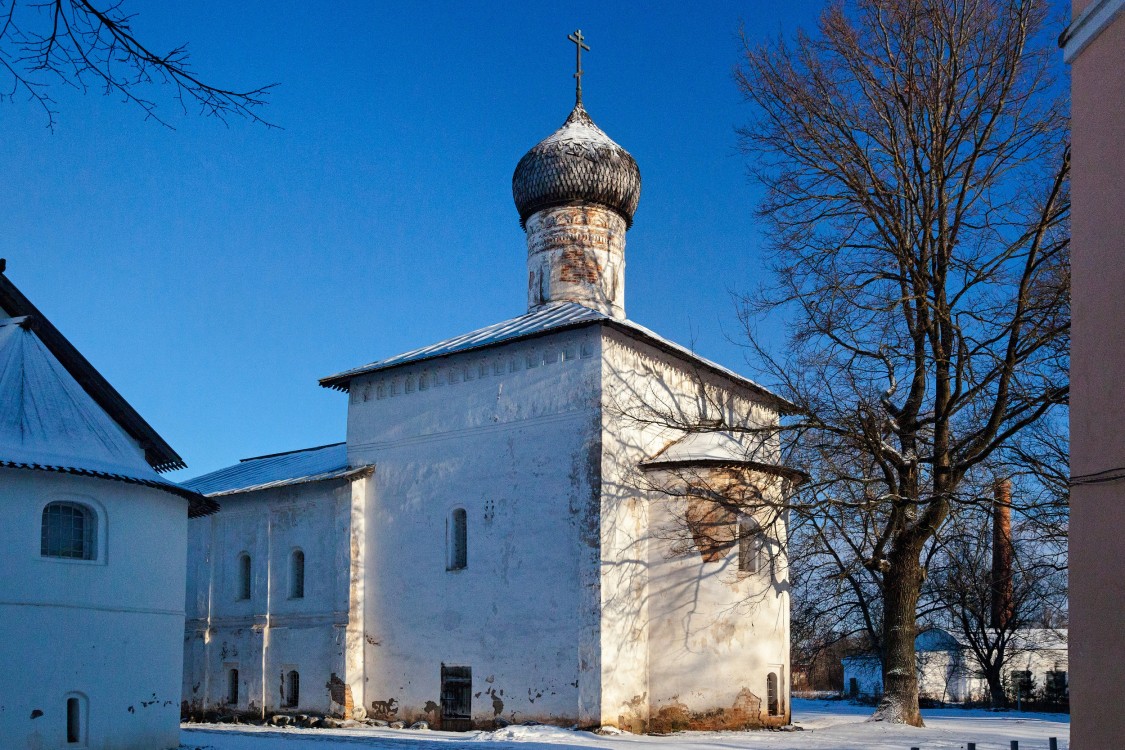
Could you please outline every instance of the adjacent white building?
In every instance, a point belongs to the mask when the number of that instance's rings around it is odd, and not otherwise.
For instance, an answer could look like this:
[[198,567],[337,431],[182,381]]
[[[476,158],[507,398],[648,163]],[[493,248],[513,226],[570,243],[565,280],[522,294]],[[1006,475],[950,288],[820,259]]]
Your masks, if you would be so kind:
[[[639,199],[640,175],[633,158],[595,126],[579,102],[562,128],[530,151],[518,165],[512,186],[528,242],[528,312],[508,321],[323,379],[320,384],[349,394],[346,443],[250,459],[186,484],[222,502],[222,512],[191,522],[183,699],[192,713],[301,711],[355,714],[456,729],[530,720],[583,727],[612,725],[627,729],[726,728],[784,724],[789,720],[789,606],[784,559],[784,518],[765,518],[681,489],[693,479],[759,495],[784,492],[797,475],[778,465],[773,438],[749,447],[733,434],[775,425],[788,404],[756,384],[625,318],[623,247]],[[708,424],[737,428],[719,433],[700,432]]]
[[157,472],[183,466],[179,457],[4,275],[0,260],[0,570],[0,744],[7,748],[84,748],[88,750],[153,750],[178,747],[184,574],[188,518],[214,511],[215,503],[161,479]]
[[[929,628],[915,638],[916,664],[920,697],[950,703],[988,700],[988,687],[970,647],[948,631],[940,628]],[[1068,657],[1067,630],[1028,628],[1014,632],[1007,645],[1008,659],[1003,671],[1006,684],[1011,686],[1012,694],[1026,698],[1034,693],[1049,691],[1062,698],[1068,691]],[[877,696],[883,693],[881,661],[874,655],[859,655],[842,659],[845,693],[854,696]]]

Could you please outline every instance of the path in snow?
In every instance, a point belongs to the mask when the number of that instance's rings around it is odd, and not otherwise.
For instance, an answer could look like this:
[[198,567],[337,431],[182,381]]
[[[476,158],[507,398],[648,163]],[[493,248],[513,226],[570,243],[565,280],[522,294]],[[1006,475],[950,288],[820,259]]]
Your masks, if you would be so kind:
[[944,709],[923,711],[925,729],[865,722],[872,709],[836,701],[792,700],[794,723],[805,730],[798,732],[755,731],[745,732],[685,732],[663,737],[630,735],[603,737],[589,733],[544,726],[515,726],[493,732],[458,733],[383,729],[320,730],[226,725],[185,725],[181,733],[182,750],[357,750],[368,747],[380,750],[452,750],[463,746],[477,750],[559,750],[563,748],[597,748],[603,750],[661,750],[668,748],[695,750],[908,750],[913,746],[925,750],[965,750],[967,741],[977,742],[977,750],[1010,750],[1010,740],[1018,740],[1020,750],[1048,750],[1048,737],[1058,737],[1060,750],[1069,748],[1069,716],[1050,714],[995,713],[979,710]]

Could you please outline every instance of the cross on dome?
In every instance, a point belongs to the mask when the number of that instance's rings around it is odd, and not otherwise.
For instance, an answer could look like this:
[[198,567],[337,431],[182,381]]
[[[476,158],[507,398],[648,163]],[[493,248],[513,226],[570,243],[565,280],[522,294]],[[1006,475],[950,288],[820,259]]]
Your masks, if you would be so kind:
[[576,104],[581,105],[582,101],[582,93],[581,78],[584,73],[581,66],[581,50],[590,51],[590,47],[584,43],[584,38],[581,30],[577,29],[574,33],[568,35],[568,39],[576,45],[576,72],[574,76],[576,79]]

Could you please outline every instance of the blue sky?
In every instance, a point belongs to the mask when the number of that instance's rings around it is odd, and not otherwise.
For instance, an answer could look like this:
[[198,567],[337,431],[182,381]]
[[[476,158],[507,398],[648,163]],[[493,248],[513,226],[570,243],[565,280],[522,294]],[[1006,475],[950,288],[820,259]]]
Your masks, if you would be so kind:
[[187,42],[200,77],[234,88],[279,83],[262,115],[283,129],[181,115],[168,91],[150,91],[176,129],[164,129],[115,97],[55,90],[60,114],[53,134],[36,107],[20,100],[0,103],[0,206],[5,207],[0,256],[8,258],[8,274],[186,460],[191,468],[172,477],[183,479],[252,456],[344,439],[346,396],[317,386],[317,378],[520,314],[525,311],[525,244],[510,194],[511,173],[523,153],[562,124],[573,103],[574,50],[565,35],[580,26],[593,50],[584,56],[584,99],[595,122],[636,157],[643,177],[641,204],[627,242],[626,310],[630,318],[754,378],[740,347],[731,290],[751,291],[765,272],[753,213],[758,197],[733,131],[750,116],[730,76],[740,54],[739,25],[753,41],[764,41],[812,24],[822,2],[509,3],[126,1],[138,36],[160,50]]

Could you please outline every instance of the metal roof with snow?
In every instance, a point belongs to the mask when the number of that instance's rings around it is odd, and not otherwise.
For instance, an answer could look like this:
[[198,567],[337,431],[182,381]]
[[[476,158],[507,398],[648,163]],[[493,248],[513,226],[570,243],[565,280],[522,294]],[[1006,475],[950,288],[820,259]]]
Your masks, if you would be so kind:
[[194,492],[161,478],[127,430],[88,393],[36,333],[41,320],[30,316],[0,319],[0,466],[81,475],[142,485],[163,490],[188,499],[190,516],[204,515],[217,509],[217,505]]
[[149,463],[158,473],[186,467],[184,461],[169,445],[35,306],[4,273],[6,264],[0,258],[0,317],[26,317],[35,321],[36,335],[58,361],[90,397],[141,446]]
[[341,442],[304,449],[243,459],[237,464],[185,481],[184,486],[209,497],[213,497],[313,482],[350,477],[361,472],[369,471],[371,467],[361,467],[352,469],[348,468],[346,444]]
[[351,380],[360,376],[397,367],[541,336],[593,324],[605,325],[736,382],[766,398],[780,411],[789,412],[795,409],[793,404],[751,380],[696,354],[690,350],[665,338],[634,322],[615,318],[574,302],[558,302],[529,313],[424,347],[322,378],[319,382],[321,386],[347,391]]

